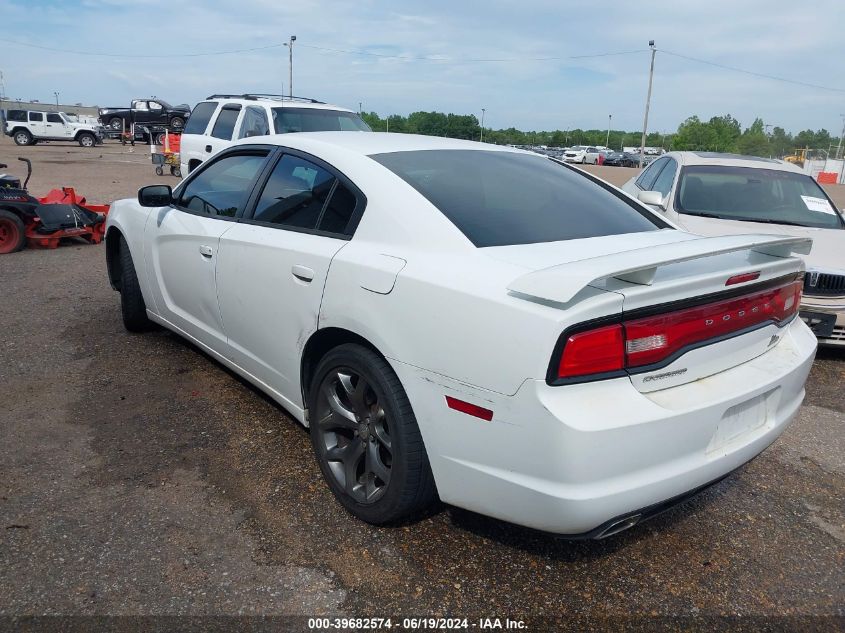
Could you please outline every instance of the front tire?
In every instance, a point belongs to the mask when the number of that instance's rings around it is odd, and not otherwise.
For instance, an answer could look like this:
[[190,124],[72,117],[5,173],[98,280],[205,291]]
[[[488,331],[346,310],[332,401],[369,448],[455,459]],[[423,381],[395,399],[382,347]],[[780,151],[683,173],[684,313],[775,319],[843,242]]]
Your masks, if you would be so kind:
[[129,332],[143,332],[151,329],[152,323],[147,317],[145,304],[138,280],[136,271],[126,239],[121,235],[120,240],[120,269],[121,273],[120,284],[121,309],[124,326]]
[[26,146],[32,144],[33,139],[32,135],[29,131],[25,130],[20,130],[14,133],[14,141],[17,145],[22,146]]
[[115,131],[122,131],[124,127],[124,122],[122,118],[118,117],[114,117],[109,120],[108,124],[111,129]]
[[318,364],[309,394],[310,435],[319,466],[333,494],[350,513],[368,523],[379,525],[395,522],[420,512],[437,498],[434,481],[424,445],[412,408],[398,378],[386,361],[372,350],[357,344],[344,344],[330,351]]
[[87,133],[81,133],[77,138],[78,143],[81,147],[90,148],[94,147],[96,144],[96,138],[93,134]]

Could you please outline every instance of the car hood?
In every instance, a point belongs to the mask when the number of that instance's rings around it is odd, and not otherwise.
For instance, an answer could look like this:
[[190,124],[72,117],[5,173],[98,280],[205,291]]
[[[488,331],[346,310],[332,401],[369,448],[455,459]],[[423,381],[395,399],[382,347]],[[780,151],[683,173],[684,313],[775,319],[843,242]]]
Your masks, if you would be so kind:
[[845,230],[827,229],[763,223],[722,220],[682,215],[678,216],[677,222],[686,230],[702,236],[715,236],[756,233],[782,235],[796,237],[810,237],[813,241],[813,248],[809,255],[804,257],[808,268],[816,268],[829,271],[845,271]]

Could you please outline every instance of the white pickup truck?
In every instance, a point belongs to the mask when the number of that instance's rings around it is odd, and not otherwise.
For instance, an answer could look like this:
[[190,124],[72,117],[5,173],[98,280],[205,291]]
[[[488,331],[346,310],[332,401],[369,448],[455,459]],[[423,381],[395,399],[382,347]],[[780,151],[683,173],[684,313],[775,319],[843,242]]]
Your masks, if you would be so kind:
[[103,130],[100,125],[87,122],[75,121],[62,112],[54,112],[12,109],[6,112],[4,133],[12,138],[17,145],[23,146],[36,144],[41,141],[60,141],[65,140],[78,142],[81,147],[93,147],[103,141]]

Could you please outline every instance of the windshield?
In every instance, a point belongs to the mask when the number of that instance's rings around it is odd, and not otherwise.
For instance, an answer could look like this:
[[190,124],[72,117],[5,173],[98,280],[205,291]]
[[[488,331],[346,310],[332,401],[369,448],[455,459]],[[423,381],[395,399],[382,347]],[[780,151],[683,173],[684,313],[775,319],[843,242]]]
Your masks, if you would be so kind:
[[372,131],[366,123],[356,114],[352,112],[308,108],[272,107],[273,121],[275,132],[279,134],[298,132],[335,131]]
[[845,228],[845,222],[817,183],[808,175],[776,170],[742,167],[708,165],[704,166],[687,166],[682,170],[677,193],[676,206],[679,213],[732,220],[782,224],[824,228]]
[[407,182],[443,213],[477,247],[540,243],[656,230],[668,226],[646,211],[628,203],[627,199],[577,171],[545,157],[513,152],[473,150],[423,150],[377,154],[371,157]]

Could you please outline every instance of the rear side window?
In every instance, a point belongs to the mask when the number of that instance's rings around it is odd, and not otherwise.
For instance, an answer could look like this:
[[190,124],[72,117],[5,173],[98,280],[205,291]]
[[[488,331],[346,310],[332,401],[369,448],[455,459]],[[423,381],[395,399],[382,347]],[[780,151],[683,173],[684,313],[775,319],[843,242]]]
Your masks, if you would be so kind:
[[648,231],[669,226],[577,171],[543,157],[515,152],[467,150],[426,150],[378,154],[370,156],[406,181],[443,213],[475,246],[480,247],[549,242]]
[[43,113],[37,112],[30,112],[29,115],[29,121],[34,122],[41,122],[44,120]]
[[268,119],[264,108],[259,106],[248,106],[245,110],[241,121],[240,130],[238,136],[239,139],[250,137],[267,135],[270,133]]
[[243,211],[253,187],[254,181],[266,158],[267,152],[254,152],[247,154],[228,155],[212,162],[200,173],[187,184],[180,195],[179,206],[198,214],[231,218]]
[[676,172],[677,164],[673,159],[666,159],[666,165],[662,170],[651,186],[653,190],[658,191],[665,196],[668,195],[671,190],[674,180]]
[[211,136],[225,140],[231,140],[236,122],[240,112],[240,106],[224,106],[218,116],[211,133]]
[[257,221],[305,229],[315,229],[321,214],[335,184],[335,178],[331,173],[312,163],[296,156],[284,155],[278,162],[269,178],[257,204],[253,218]]
[[8,121],[27,121],[27,115],[26,111],[20,110],[9,110],[7,118]]
[[183,129],[183,133],[188,134],[204,134],[209,122],[219,103],[213,102],[201,102],[194,108]]

